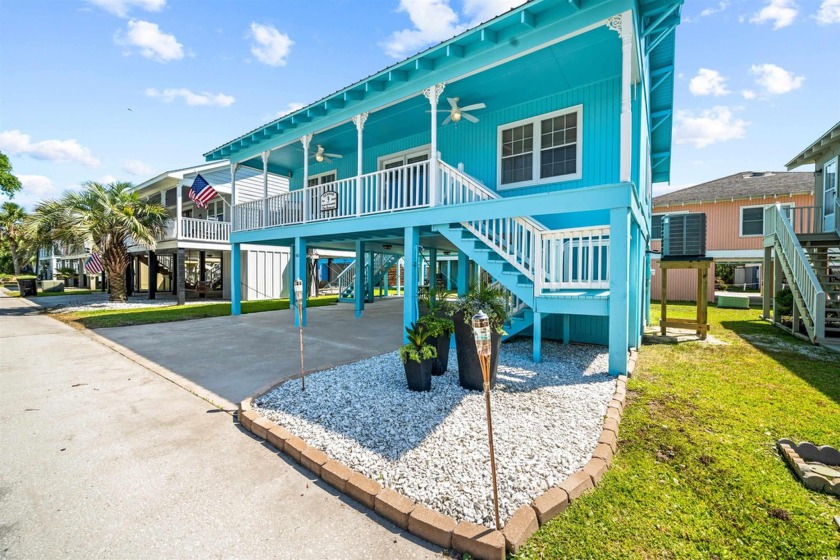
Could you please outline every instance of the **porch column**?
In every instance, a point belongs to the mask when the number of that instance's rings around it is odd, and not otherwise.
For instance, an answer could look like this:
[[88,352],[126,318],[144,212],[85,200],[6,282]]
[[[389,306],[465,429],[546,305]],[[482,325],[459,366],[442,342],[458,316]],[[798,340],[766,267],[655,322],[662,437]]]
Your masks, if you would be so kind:
[[364,303],[365,298],[364,289],[364,276],[365,254],[365,242],[358,240],[355,243],[356,254],[355,263],[356,270],[354,280],[354,292],[355,316],[358,318],[362,316],[364,312]]
[[769,295],[773,300],[773,321],[777,323],[781,322],[781,313],[776,304],[774,298],[776,293],[777,293],[782,289],[784,277],[779,255],[775,254],[773,261],[774,264],[773,269],[773,282],[771,291]]
[[434,304],[436,300],[437,282],[437,249],[433,248],[429,248],[429,287],[430,303]]
[[536,364],[541,361],[542,323],[542,314],[535,311],[533,314],[534,318],[533,327],[533,360]]
[[170,290],[172,295],[177,295],[177,276],[178,278],[177,269],[177,254],[173,253],[171,256],[170,265],[170,271],[171,283]]
[[231,231],[236,231],[238,221],[236,216],[235,207],[237,202],[236,193],[236,173],[240,164],[234,163],[230,165],[231,181]]
[[150,250],[148,253],[148,299],[152,300],[156,299],[157,281],[158,269],[156,252]]
[[178,277],[177,284],[177,305],[185,305],[185,249],[179,248],[176,253],[177,273]]
[[[419,232],[418,227],[405,227],[405,286],[404,309],[404,327],[408,327],[416,321],[418,317],[417,296],[418,298],[418,258]],[[403,336],[404,343],[407,343],[405,330]]]
[[439,99],[445,88],[445,83],[440,83],[423,90],[423,95],[429,100],[431,108],[430,114],[431,118],[430,168],[429,187],[429,206],[434,207],[437,203],[438,177],[438,157],[437,134],[437,107]]
[[357,172],[355,202],[356,215],[360,217],[362,209],[362,187],[363,161],[363,132],[364,126],[369,114],[365,112],[351,118],[357,129]]
[[367,302],[373,303],[375,299],[374,284],[374,270],[375,252],[368,252],[368,265],[366,269],[366,280],[367,288],[366,292]]
[[402,282],[401,277],[402,275],[403,259],[401,258],[397,260],[396,280],[397,296],[402,296]]
[[620,136],[620,182],[631,182],[631,165],[633,140],[632,135],[632,100],[631,93],[632,71],[632,14],[629,10],[611,18],[608,22],[608,27],[618,33],[621,42],[622,54],[621,93]]
[[58,260],[54,253],[54,249],[53,248],[53,253],[51,259],[51,280],[55,281],[56,279],[56,275],[58,264],[57,265]]
[[762,296],[762,317],[766,320],[771,318],[771,309],[773,277],[772,247],[765,247],[762,267],[763,283],[761,288]]
[[264,227],[268,225],[268,207],[268,162],[270,151],[263,151],[261,154],[263,166],[262,178],[263,188],[263,218],[261,223]]
[[126,279],[125,277],[126,295],[128,296],[132,296],[134,292],[134,259],[130,257],[128,266],[126,269]]
[[300,138],[304,151],[302,196],[303,200],[302,208],[303,210],[303,214],[302,219],[305,224],[309,218],[309,202],[307,192],[309,177],[309,149],[313,134],[310,133]]
[[106,279],[105,272],[103,271],[100,276],[101,288],[101,292],[106,292]]
[[447,259],[446,264],[446,288],[447,292],[452,290],[451,279],[451,259]]
[[457,293],[459,297],[465,295],[469,288],[469,270],[470,262],[467,255],[459,250],[458,253],[457,287]]
[[642,282],[640,271],[639,251],[640,247],[641,236],[640,229],[636,223],[631,221],[630,255],[629,270],[630,291],[629,296],[629,307],[630,311],[628,316],[630,345],[638,348],[640,345],[641,331],[640,333],[641,318],[640,293],[642,289]]
[[629,275],[630,241],[629,237],[630,225],[630,210],[626,208],[614,208],[610,210],[610,246],[609,263],[610,267],[609,322],[609,373],[616,375],[625,374],[627,369],[627,360],[629,344],[628,322],[629,306]]
[[[202,250],[203,251],[199,251],[199,282],[206,282],[206,272],[205,268],[206,262],[206,252]],[[199,296],[200,299],[206,299],[206,293],[200,293]]]
[[[295,301],[296,305],[300,307],[302,318],[301,317],[302,326],[306,327],[307,321],[307,306],[306,306],[308,287],[307,271],[308,269],[308,259],[306,238],[296,237],[294,241],[294,270],[295,280],[301,279],[302,283],[302,295],[300,301]],[[299,326],[297,311],[294,315],[295,326]],[[292,293],[294,290],[294,286],[292,286]]]
[[231,315],[236,316],[241,315],[241,252],[239,243],[233,243],[231,246],[231,272],[230,283],[231,305]]
[[182,209],[183,205],[182,196],[182,186],[179,182],[175,187],[176,193],[176,213],[175,222],[173,230],[175,239],[180,239],[182,235],[182,226],[181,222],[182,218]]

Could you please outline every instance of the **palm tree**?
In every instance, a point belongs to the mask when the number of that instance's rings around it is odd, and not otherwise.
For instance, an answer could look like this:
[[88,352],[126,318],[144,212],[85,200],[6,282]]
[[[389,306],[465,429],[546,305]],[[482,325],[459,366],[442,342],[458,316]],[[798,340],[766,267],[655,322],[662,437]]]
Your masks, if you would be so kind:
[[24,222],[27,216],[26,212],[22,207],[15,203],[11,202],[4,202],[0,208],[0,238],[7,243],[12,258],[15,276],[20,276],[21,272],[23,256],[22,246],[24,242],[25,233]]
[[165,207],[140,198],[129,182],[117,182],[106,185],[95,182],[86,182],[80,192],[67,192],[56,200],[48,200],[41,203],[35,209],[30,226],[36,237],[48,236],[51,240],[69,248],[80,250],[87,248],[100,254],[110,282],[110,301],[126,301],[126,270],[130,261],[128,250],[129,244],[137,244],[150,249],[154,248],[156,239],[165,229],[168,218]]

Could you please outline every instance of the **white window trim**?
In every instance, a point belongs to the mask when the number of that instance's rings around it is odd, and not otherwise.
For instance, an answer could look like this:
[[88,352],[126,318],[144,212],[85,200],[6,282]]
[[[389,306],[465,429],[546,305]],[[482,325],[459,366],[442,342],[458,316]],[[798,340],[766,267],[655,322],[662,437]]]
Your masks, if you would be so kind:
[[[512,122],[497,126],[497,145],[496,149],[497,167],[497,174],[496,187],[497,191],[529,187],[537,185],[557,183],[578,180],[582,177],[583,116],[583,105],[579,104],[574,106]],[[576,165],[576,172],[572,174],[545,178],[540,178],[540,157],[542,132],[540,126],[540,121],[577,112]],[[502,134],[504,130],[522,125],[534,124],[534,136],[532,148],[532,180],[502,184]]]
[[[745,205],[739,207],[739,221],[738,238],[747,238],[764,237],[764,230],[763,213],[762,216],[762,234],[751,234],[747,235],[743,234],[743,209],[758,208],[765,209],[774,205]],[[793,208],[796,205],[792,202],[784,202],[780,205]]]
[[[822,221],[824,226],[825,219],[832,214],[827,214],[829,207],[826,203],[825,199],[827,176],[825,172],[825,168],[833,164],[835,165],[835,183],[834,187],[835,191],[835,199],[840,195],[840,156],[837,156],[826,161],[821,168],[822,182],[822,189],[821,197],[823,210]],[[839,218],[835,216],[834,219],[836,220]]]
[[308,175],[308,181],[315,179],[320,179],[320,178],[331,174],[335,175],[335,181],[338,181],[338,176],[337,169],[330,170],[315,174]]
[[431,144],[427,144],[420,146],[418,146],[377,157],[377,170],[379,171],[383,170],[386,164],[394,160],[401,158],[404,162],[413,157],[424,155],[431,157]]
[[662,241],[662,237],[656,238],[652,236],[653,230],[652,225],[653,217],[656,216],[672,215],[683,214],[687,214],[691,212],[686,210],[682,210],[680,211],[660,212],[656,212],[651,214],[651,241],[657,240]]

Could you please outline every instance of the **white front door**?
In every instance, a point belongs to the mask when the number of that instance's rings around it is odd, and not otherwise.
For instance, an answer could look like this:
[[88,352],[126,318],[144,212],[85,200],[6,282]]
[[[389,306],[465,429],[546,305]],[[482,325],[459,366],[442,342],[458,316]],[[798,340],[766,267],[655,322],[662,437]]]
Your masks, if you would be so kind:
[[838,158],[835,159],[825,164],[823,170],[823,232],[834,232],[837,218],[835,210],[835,203],[838,193]]

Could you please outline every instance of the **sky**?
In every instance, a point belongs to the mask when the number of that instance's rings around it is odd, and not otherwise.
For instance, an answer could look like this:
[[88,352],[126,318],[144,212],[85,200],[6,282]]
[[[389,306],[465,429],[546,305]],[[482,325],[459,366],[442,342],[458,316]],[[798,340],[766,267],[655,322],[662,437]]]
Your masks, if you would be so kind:
[[[53,197],[88,180],[142,182],[164,171],[201,163],[203,153],[281,115],[345,86],[523,2],[519,0],[203,0],[0,0],[0,150],[7,154],[25,189],[13,200],[29,208],[44,197]],[[840,0],[686,0],[677,34],[674,136],[671,183],[656,185],[655,193],[681,188],[741,171],[784,170],[784,164],[840,120]]]

